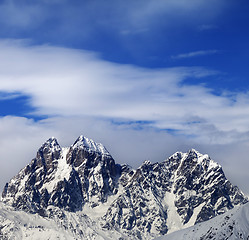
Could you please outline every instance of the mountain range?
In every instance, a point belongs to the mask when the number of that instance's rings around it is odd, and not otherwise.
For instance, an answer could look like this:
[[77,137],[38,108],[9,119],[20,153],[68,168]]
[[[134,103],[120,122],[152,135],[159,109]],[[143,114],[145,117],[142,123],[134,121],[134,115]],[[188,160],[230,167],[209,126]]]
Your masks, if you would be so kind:
[[[48,139],[39,149],[34,159],[6,184],[2,194],[0,209],[0,239],[151,239],[163,236],[170,239],[188,239],[184,237],[170,238],[177,231],[184,236],[194,239],[190,233],[194,232],[202,237],[197,239],[211,239],[205,236],[206,226],[211,226],[212,232],[217,235],[219,230],[214,230],[218,225],[215,221],[221,222],[228,217],[233,224],[233,216],[246,212],[248,199],[242,192],[227,179],[220,165],[212,160],[209,156],[192,149],[186,153],[177,152],[162,162],[153,163],[146,161],[136,170],[129,166],[117,164],[103,145],[81,135],[70,147],[61,147],[55,138]],[[248,227],[241,236],[246,236]],[[198,234],[197,228],[201,230],[202,235]],[[235,224],[232,229],[237,229]],[[243,219],[248,219],[246,215]]]

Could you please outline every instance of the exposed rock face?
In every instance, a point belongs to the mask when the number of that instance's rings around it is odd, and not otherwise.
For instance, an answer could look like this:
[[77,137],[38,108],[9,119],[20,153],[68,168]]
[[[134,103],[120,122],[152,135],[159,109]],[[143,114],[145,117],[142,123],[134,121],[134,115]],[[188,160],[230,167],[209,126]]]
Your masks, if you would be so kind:
[[126,165],[121,166],[115,163],[112,157],[102,144],[99,144],[81,135],[70,148],[61,148],[55,138],[51,138],[41,146],[35,159],[7,184],[2,195],[2,200],[6,203],[26,212],[38,213],[42,216],[49,216],[48,209],[52,206],[71,212],[87,212],[92,219],[100,222],[103,229],[111,230],[115,229],[129,238],[142,239],[148,239],[180,229],[185,225],[190,226],[198,222],[202,222],[227,211],[237,205],[246,203],[247,199],[239,189],[231,184],[226,178],[221,167],[206,155],[202,155],[193,149],[186,153],[177,152],[169,158],[160,163],[145,162],[136,170]]
[[108,195],[113,194],[117,192],[116,185],[116,178],[120,176],[120,171],[121,167],[115,163],[112,157],[102,144],[98,144],[84,137],[80,136],[76,141],[70,148],[66,158],[66,161],[77,173],[81,182],[82,186],[81,185],[83,200],[92,203],[93,207],[97,205],[101,202],[106,202]]
[[31,212],[44,211],[49,204],[70,211],[76,211],[81,209],[85,202],[90,202],[94,206],[106,201],[107,195],[115,193],[115,179],[120,175],[120,166],[115,164],[114,160],[104,147],[100,144],[95,144],[93,141],[81,136],[77,140],[71,147],[62,149],[54,137],[45,142],[38,151],[35,159],[28,165],[15,177],[6,185],[2,195],[3,201],[19,209]]
[[168,230],[173,231],[181,228],[186,224],[190,225],[207,220],[232,208],[236,205],[246,203],[247,199],[239,189],[231,184],[226,178],[220,165],[211,160],[207,155],[203,155],[194,150],[192,150],[185,154],[178,152],[163,162],[157,163],[144,162],[140,168],[123,173],[120,179],[120,183],[124,189],[123,193],[114,201],[104,217],[107,223],[107,228],[111,225],[115,227],[120,227],[127,230],[136,229],[140,232],[149,232],[161,235],[166,234]]

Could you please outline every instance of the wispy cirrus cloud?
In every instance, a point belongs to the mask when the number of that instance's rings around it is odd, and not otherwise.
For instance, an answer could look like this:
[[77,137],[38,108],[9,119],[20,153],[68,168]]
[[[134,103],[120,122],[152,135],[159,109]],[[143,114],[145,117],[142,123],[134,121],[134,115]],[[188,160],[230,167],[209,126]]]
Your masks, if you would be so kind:
[[83,39],[91,39],[96,36],[99,30],[110,33],[125,35],[135,33],[144,33],[146,31],[158,29],[162,26],[170,26],[181,25],[182,22],[190,24],[196,24],[196,21],[202,25],[207,21],[211,20],[221,13],[228,4],[225,0],[216,1],[194,0],[185,1],[179,0],[171,0],[167,1],[161,0],[155,1],[145,0],[139,0],[135,1],[129,0],[124,2],[122,1],[76,1],[74,2],[66,0],[62,1],[37,1],[33,2],[22,0],[14,0],[10,1],[6,0],[0,2],[0,22],[2,31],[11,36],[22,33],[35,33],[31,37],[39,36],[39,38],[49,36],[49,40],[55,41],[55,37],[62,36],[66,39],[77,36]]
[[22,96],[22,95],[21,93],[13,92],[0,92],[0,101],[5,100],[15,99]]
[[221,51],[217,50],[198,50],[200,51],[196,51],[185,53],[180,54],[172,56],[171,57],[171,58],[176,60],[179,59],[191,58],[196,57],[211,55],[217,54]]

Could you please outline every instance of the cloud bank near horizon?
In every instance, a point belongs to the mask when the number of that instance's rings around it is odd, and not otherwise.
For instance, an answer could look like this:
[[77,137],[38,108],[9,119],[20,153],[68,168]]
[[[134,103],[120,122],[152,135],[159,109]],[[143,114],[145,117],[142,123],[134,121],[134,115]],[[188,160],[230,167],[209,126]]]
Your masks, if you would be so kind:
[[232,182],[240,187],[245,193],[249,195],[249,191],[247,182],[249,162],[248,163],[249,147],[247,142],[241,142],[226,144],[219,144],[199,143],[188,137],[184,136],[176,136],[164,131],[158,131],[153,128],[136,129],[136,126],[118,125],[114,125],[108,121],[89,117],[53,117],[39,121],[35,121],[24,117],[7,116],[0,118],[0,151],[1,169],[0,190],[3,189],[4,185],[36,156],[36,152],[43,143],[50,137],[55,136],[62,147],[67,147],[71,145],[81,133],[95,141],[103,143],[111,154],[117,163],[121,164],[125,163],[130,165],[134,168],[140,166],[143,161],[148,160],[155,162],[160,162],[167,158],[177,151],[186,152],[192,148],[196,149],[203,154],[207,153],[214,160],[221,164],[227,176]]

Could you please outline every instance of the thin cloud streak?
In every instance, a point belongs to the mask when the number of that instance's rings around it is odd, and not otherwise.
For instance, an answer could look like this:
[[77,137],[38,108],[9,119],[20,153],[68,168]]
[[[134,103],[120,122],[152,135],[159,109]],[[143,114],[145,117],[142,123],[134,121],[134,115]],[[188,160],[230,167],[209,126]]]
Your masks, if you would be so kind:
[[172,59],[179,59],[190,58],[204,56],[209,55],[213,55],[218,53],[221,51],[215,50],[199,50],[201,51],[196,51],[182,54],[174,55],[176,56],[171,56]]

